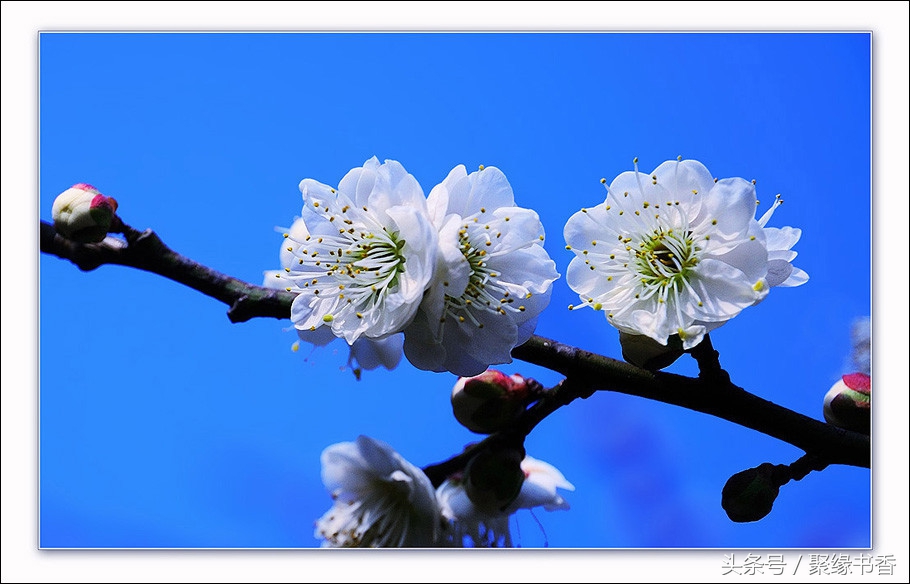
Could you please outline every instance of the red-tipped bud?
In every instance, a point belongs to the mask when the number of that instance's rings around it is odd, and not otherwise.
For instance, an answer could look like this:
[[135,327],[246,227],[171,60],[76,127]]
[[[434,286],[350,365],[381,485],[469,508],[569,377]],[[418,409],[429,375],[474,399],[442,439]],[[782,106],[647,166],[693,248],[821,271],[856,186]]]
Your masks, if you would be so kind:
[[508,426],[527,406],[537,395],[541,388],[540,384],[532,379],[526,379],[517,374],[509,376],[498,370],[488,370],[476,376],[459,379],[454,386],[451,398],[454,415],[459,422],[473,432],[487,434],[495,432]]
[[869,434],[871,427],[871,377],[863,373],[853,373],[845,375],[831,387],[825,396],[823,410],[825,419],[829,423],[848,430]]
[[94,187],[85,183],[78,183],[62,193],[55,199],[52,209],[52,215],[56,232],[68,239],[82,243],[100,242],[105,238],[111,225],[118,204],[115,199],[103,195]]

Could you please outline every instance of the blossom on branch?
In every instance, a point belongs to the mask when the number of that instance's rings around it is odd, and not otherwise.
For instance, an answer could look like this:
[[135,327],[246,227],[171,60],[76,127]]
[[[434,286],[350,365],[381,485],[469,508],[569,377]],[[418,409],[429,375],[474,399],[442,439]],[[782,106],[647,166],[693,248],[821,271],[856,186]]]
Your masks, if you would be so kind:
[[525,456],[520,465],[524,478],[519,493],[513,501],[500,510],[491,510],[473,502],[466,489],[463,473],[450,477],[437,489],[437,497],[443,515],[449,522],[451,545],[458,546],[469,544],[474,547],[512,547],[513,543],[509,524],[511,516],[519,510],[541,507],[548,511],[569,509],[569,505],[556,489],[574,490],[574,485],[568,481],[560,471],[546,462]]
[[293,257],[290,266],[276,276],[286,290],[298,293],[292,305],[291,318],[298,330],[314,331],[323,326],[330,327],[335,336],[343,338],[350,344],[362,337],[380,339],[398,332],[411,321],[433,275],[436,260],[437,234],[427,212],[426,200],[419,184],[397,161],[387,160],[382,164],[374,157],[346,174],[336,189],[311,179],[304,179],[299,185],[304,201],[302,219],[304,228],[299,235],[288,233],[285,238],[286,248]]
[[437,544],[440,533],[441,519],[432,484],[423,471],[407,461],[385,443],[360,435],[355,442],[339,443],[326,448],[321,457],[323,481],[334,502],[333,507],[316,522],[315,536],[324,540],[323,547],[431,547]]
[[559,277],[554,264],[543,247],[544,229],[536,212],[515,206],[513,191],[504,174],[496,167],[486,167],[469,175],[462,164],[452,170],[443,182],[432,189],[428,197],[429,213],[439,234],[436,276],[427,291],[414,320],[405,331],[404,351],[409,361],[420,369],[470,376],[481,373],[491,365],[511,362],[511,350],[531,337],[541,311],[549,304],[552,282]]
[[639,173],[636,158],[634,172],[623,172],[608,185],[605,203],[580,210],[569,219],[564,230],[567,246],[575,255],[568,268],[567,283],[579,295],[582,305],[604,313],[609,323],[626,334],[645,335],[665,346],[671,336],[678,335],[686,351],[699,343],[704,335],[765,298],[772,286],[799,286],[808,280],[806,273],[790,264],[797,254],[791,250],[801,235],[800,229],[764,227],[781,201],[779,196],[769,211],[756,221],[755,216],[757,202],[754,183],[740,178],[715,180],[702,163],[694,160],[665,161],[650,174]]
[[[380,339],[373,339],[366,337],[359,338],[350,345],[347,363],[358,377],[362,370],[372,370],[381,366],[391,370],[397,367],[402,357],[403,334],[399,333]],[[304,239],[309,235],[304,221],[298,217],[289,229],[280,230],[290,236],[282,242],[279,258],[282,268],[287,269],[292,267],[297,261],[293,252],[293,246],[288,246],[287,241]],[[314,330],[296,330],[298,340],[292,346],[294,351],[298,350],[301,341],[316,347],[326,346],[338,338],[330,327],[320,327]],[[282,274],[288,274],[283,270],[269,270],[264,272],[263,287],[275,289],[286,289],[286,279],[282,278]]]

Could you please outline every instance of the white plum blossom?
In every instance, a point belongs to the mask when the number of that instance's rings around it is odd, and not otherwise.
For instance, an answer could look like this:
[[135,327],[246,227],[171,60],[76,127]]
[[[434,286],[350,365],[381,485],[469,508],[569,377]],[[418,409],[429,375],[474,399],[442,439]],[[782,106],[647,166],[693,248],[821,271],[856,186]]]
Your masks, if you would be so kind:
[[[403,334],[399,333],[380,339],[373,339],[366,337],[359,338],[350,345],[347,363],[358,377],[361,370],[372,370],[381,366],[390,370],[395,369],[402,359]],[[280,231],[289,235],[282,243],[279,256],[281,268],[291,268],[297,261],[293,252],[293,247],[287,244],[288,240],[303,240],[309,235],[304,221],[298,217],[290,228]],[[293,351],[298,351],[301,341],[316,347],[323,347],[338,339],[330,327],[320,327],[313,330],[304,330],[294,329],[299,339],[292,344]],[[269,270],[264,272],[263,286],[274,289],[286,289],[285,280],[280,275],[288,273],[283,270]]]
[[381,164],[375,156],[361,167],[350,170],[335,189],[311,179],[304,179],[299,186],[304,202],[302,218],[305,233],[285,235],[286,248],[292,256],[291,265],[275,277],[287,290],[299,293],[292,304],[291,317],[296,329],[314,331],[324,326],[331,328],[335,336],[343,338],[350,344],[362,337],[380,339],[399,332],[412,320],[434,271],[436,259],[437,233],[427,212],[426,201],[419,183],[396,161],[388,160]]
[[432,189],[428,197],[429,213],[439,234],[436,276],[427,291],[414,320],[405,331],[404,351],[409,361],[420,369],[471,376],[481,373],[490,365],[511,362],[511,350],[531,337],[541,311],[549,304],[552,282],[559,277],[554,263],[543,248],[544,230],[536,211],[515,206],[513,191],[504,174],[496,167],[486,167],[469,175],[462,164],[452,170],[443,182]]
[[567,272],[567,282],[586,306],[605,313],[608,322],[621,331],[650,337],[665,346],[672,335],[679,335],[685,350],[699,344],[705,334],[737,315],[740,311],[763,300],[772,286],[797,286],[808,281],[806,273],[790,264],[797,254],[790,250],[800,237],[800,229],[764,227],[781,201],[779,196],[769,211],[756,221],[755,183],[739,178],[715,180],[700,161],[679,159],[662,163],[650,174],[639,173],[636,158],[634,172],[623,172],[611,182],[605,202],[579,211],[568,220],[564,232],[568,248],[575,253]]
[[518,495],[503,511],[492,513],[481,509],[472,502],[466,491],[460,475],[448,478],[437,490],[436,494],[442,514],[449,522],[451,545],[459,546],[469,543],[474,547],[512,547],[513,543],[509,524],[511,516],[519,510],[541,507],[548,511],[569,509],[569,504],[556,490],[561,489],[573,491],[574,487],[559,470],[545,462],[526,455],[520,464],[525,477]]
[[441,517],[432,484],[423,471],[407,461],[385,443],[360,435],[355,441],[335,444],[325,449],[321,457],[322,479],[334,502],[333,507],[316,522],[315,536],[324,540],[322,547],[433,547],[440,535]]

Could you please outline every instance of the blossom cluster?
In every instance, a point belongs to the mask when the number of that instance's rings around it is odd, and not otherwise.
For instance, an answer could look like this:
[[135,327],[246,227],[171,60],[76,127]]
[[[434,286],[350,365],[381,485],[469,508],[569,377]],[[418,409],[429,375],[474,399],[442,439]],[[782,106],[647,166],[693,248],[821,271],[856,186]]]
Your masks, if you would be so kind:
[[409,462],[386,443],[360,435],[355,441],[335,444],[325,449],[322,455],[322,478],[334,504],[316,523],[315,536],[323,541],[324,547],[512,547],[509,517],[519,510],[541,507],[549,511],[570,508],[557,489],[574,490],[574,486],[553,466],[527,456],[520,462],[521,484],[515,496],[496,509],[477,504],[466,486],[463,472],[451,476],[435,489],[424,471]]
[[511,186],[500,169],[490,166],[469,174],[461,164],[425,196],[417,180],[397,161],[372,158],[346,174],[336,188],[305,178],[299,186],[304,202],[301,218],[284,235],[281,271],[265,273],[268,286],[297,293],[290,316],[302,339],[320,345],[334,337],[345,339],[354,352],[377,356],[370,364],[396,365],[400,346],[408,360],[419,369],[469,376],[480,373],[490,365],[511,362],[511,350],[531,337],[539,316],[549,302],[552,284],[560,275],[543,247],[544,229],[535,211],[516,206]]
[[[266,285],[297,293],[290,314],[301,340],[320,346],[338,337],[349,343],[354,368],[395,367],[403,355],[420,369],[473,377],[492,365],[511,362],[511,350],[529,339],[550,299],[553,283],[560,276],[543,246],[544,230],[537,212],[516,206],[511,186],[502,171],[490,166],[469,174],[460,164],[425,197],[417,180],[396,161],[372,158],[346,174],[337,189],[308,178],[299,183],[304,202],[301,216],[287,232],[281,253],[282,271],[266,271]],[[766,226],[781,201],[779,194],[766,214],[756,219],[755,182],[739,178],[715,179],[699,161],[678,159],[664,162],[648,175],[635,170],[620,174],[608,185],[606,201],[573,214],[563,228],[568,249],[576,255],[567,268],[567,283],[581,298],[580,307],[601,311],[621,335],[624,358],[648,368],[662,368],[747,307],[761,302],[772,287],[798,286],[808,281],[808,274],[792,265],[801,230]]]

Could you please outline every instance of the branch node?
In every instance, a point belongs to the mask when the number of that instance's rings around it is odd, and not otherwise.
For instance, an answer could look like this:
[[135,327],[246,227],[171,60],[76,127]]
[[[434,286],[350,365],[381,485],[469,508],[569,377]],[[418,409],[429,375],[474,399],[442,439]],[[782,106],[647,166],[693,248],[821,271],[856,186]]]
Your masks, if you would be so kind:
[[698,364],[699,370],[699,378],[708,382],[718,383],[734,387],[731,381],[729,374],[721,367],[719,359],[719,352],[714,349],[709,334],[705,334],[703,340],[689,351]]
[[243,294],[236,299],[231,305],[227,312],[227,315],[230,321],[235,324],[240,322],[244,322],[250,319],[245,310],[247,303],[250,299],[247,294]]

